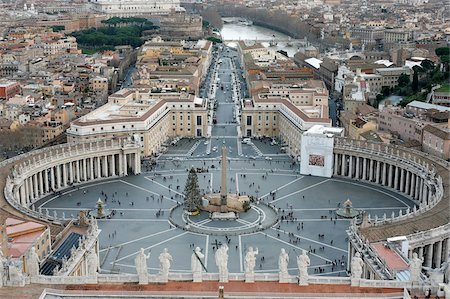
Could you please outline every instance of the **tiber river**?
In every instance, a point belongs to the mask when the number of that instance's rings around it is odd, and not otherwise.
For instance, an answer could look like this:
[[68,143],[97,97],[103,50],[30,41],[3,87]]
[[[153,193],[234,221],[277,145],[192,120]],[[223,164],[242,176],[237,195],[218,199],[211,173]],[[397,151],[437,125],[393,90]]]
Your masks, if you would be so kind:
[[[247,25],[232,23],[224,23],[223,27],[221,31],[222,38],[224,41],[237,40],[272,40],[276,41],[281,39],[282,40],[287,40],[289,37],[283,33],[262,27],[253,25]],[[269,48],[277,50],[285,50],[291,58],[298,50],[298,45],[287,46],[286,42],[281,42],[274,46]],[[269,47],[269,43],[262,43],[265,47]]]

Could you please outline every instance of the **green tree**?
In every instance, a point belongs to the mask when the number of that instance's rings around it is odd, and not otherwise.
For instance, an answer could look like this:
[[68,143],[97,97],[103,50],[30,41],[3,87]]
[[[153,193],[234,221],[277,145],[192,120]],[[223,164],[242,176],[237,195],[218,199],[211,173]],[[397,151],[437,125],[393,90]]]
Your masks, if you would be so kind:
[[401,87],[405,87],[409,85],[410,81],[409,75],[405,74],[401,74],[399,77],[398,82],[398,86]]
[[419,88],[418,73],[415,69],[413,76],[413,79],[411,87],[413,91],[413,92],[417,92]]
[[426,71],[430,71],[434,69],[435,67],[434,62],[430,60],[426,59],[422,61],[420,65],[421,65],[422,68]]
[[201,205],[201,196],[199,187],[197,174],[194,168],[191,168],[189,172],[184,191],[185,200],[184,198],[185,205],[187,210],[191,212],[198,211],[198,209]]
[[219,38],[212,36],[211,36],[206,39],[214,43],[222,43],[222,40]]

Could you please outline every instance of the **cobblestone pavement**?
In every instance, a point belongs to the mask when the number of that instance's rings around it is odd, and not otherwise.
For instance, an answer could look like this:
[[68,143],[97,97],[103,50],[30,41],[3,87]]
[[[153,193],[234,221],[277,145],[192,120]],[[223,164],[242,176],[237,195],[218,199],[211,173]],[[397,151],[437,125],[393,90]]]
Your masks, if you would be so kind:
[[[228,238],[197,234],[172,227],[168,221],[169,209],[183,200],[182,193],[187,175],[187,169],[193,166],[207,168],[208,172],[198,174],[200,188],[205,192],[219,190],[220,168],[218,159],[203,160],[199,159],[166,160],[164,156],[158,160],[156,168],[137,176],[131,176],[93,183],[68,190],[59,196],[48,197],[40,201],[37,206],[48,210],[51,215],[55,210],[59,216],[75,217],[79,210],[92,209],[99,197],[105,200],[107,208],[116,210],[116,214],[110,219],[99,220],[102,271],[134,273],[134,257],[141,247],[152,252],[148,265],[150,273],[156,273],[159,267],[158,254],[167,246],[174,259],[171,271],[187,272],[190,268],[190,257],[193,246],[200,246],[206,255],[205,264],[209,272],[218,272],[214,260],[214,251],[218,244],[229,242],[229,272],[241,272],[243,268],[243,257],[249,245],[259,249],[256,272],[276,272],[278,267],[278,257],[281,247],[289,251],[290,259],[289,267],[292,275],[296,273],[296,257],[303,249],[312,250],[310,273],[320,274],[315,269],[321,268],[325,275],[345,275],[345,265],[347,258],[346,230],[350,220],[336,218],[335,211],[338,205],[349,198],[356,207],[367,211],[373,216],[383,217],[384,212],[389,216],[392,211],[404,210],[412,204],[409,200],[395,193],[368,184],[340,179],[330,179],[298,175],[288,159],[270,160],[231,159],[228,174],[228,191],[255,195],[279,209],[280,216],[292,213],[292,220],[280,222],[273,227],[257,233],[234,236]],[[219,228],[229,225],[225,222],[215,222],[209,225]],[[337,260],[338,265],[332,268],[329,262]],[[325,234],[320,239],[318,234]]]

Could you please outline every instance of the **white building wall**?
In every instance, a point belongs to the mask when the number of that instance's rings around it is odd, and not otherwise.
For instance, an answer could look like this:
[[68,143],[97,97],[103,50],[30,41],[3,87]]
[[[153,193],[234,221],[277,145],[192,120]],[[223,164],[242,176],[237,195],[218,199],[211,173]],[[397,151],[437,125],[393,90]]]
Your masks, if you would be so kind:
[[301,162],[300,173],[303,175],[310,175],[322,177],[331,177],[333,173],[333,156],[334,136],[342,136],[343,130],[342,128],[329,128],[317,125],[318,126],[314,126],[302,135],[301,148]]

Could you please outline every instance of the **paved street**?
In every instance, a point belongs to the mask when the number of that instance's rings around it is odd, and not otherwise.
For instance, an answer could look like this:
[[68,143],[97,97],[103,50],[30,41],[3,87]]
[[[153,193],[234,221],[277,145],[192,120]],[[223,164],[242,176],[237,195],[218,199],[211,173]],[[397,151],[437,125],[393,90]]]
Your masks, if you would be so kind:
[[[336,217],[335,209],[349,198],[357,208],[379,217],[406,210],[412,203],[401,195],[369,184],[341,179],[331,179],[299,175],[298,169],[287,155],[280,154],[280,146],[271,144],[269,139],[253,140],[251,144],[242,144],[238,134],[233,97],[233,87],[242,83],[231,80],[233,52],[224,50],[217,59],[217,76],[221,80],[214,97],[217,101],[216,118],[217,124],[212,127],[211,138],[203,139],[182,139],[156,160],[157,164],[152,168],[144,164],[142,174],[92,183],[88,185],[77,186],[64,192],[59,196],[50,196],[39,201],[35,208],[48,209],[50,214],[57,213],[61,218],[64,212],[65,218],[76,217],[80,210],[92,209],[99,198],[106,202],[106,208],[117,212],[109,219],[99,220],[101,253],[100,258],[102,272],[135,273],[134,259],[140,248],[152,253],[148,264],[150,273],[157,273],[159,265],[158,256],[166,246],[174,259],[171,272],[190,272],[190,258],[193,248],[198,245],[206,255],[204,263],[210,273],[218,271],[214,261],[214,253],[219,244],[229,243],[229,272],[243,272],[243,257],[249,245],[259,249],[256,272],[278,272],[278,258],[281,248],[285,248],[290,257],[289,270],[291,274],[297,274],[296,257],[304,249],[310,252],[311,262],[310,275],[346,275],[347,250],[346,231],[350,222]],[[188,170],[192,167],[201,168],[205,171],[198,174],[200,188],[203,193],[216,192],[220,189],[220,148],[224,144],[228,149],[230,161],[227,180],[229,192],[253,195],[274,207],[282,221],[262,231],[229,236],[215,236],[205,233],[195,233],[178,229],[171,225],[168,219],[170,209],[183,202],[183,192]],[[238,227],[256,219],[255,210],[251,210],[250,215],[242,215],[242,222],[214,221],[201,214],[201,224],[211,230]]]

